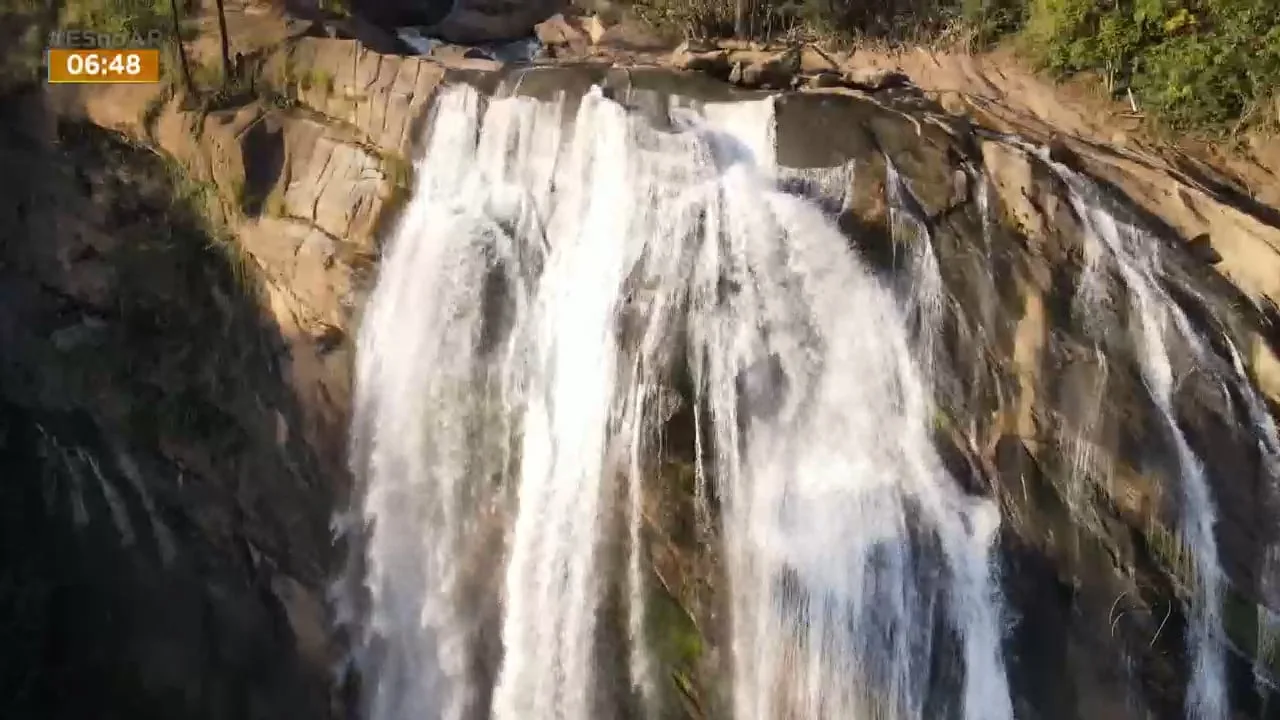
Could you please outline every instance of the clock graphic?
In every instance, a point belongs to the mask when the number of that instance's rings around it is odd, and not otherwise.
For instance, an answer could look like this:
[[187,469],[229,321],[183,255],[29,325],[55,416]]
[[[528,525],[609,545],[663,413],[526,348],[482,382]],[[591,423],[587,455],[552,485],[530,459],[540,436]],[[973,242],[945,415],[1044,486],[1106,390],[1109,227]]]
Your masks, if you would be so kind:
[[51,48],[48,52],[48,82],[55,84],[78,83],[154,83],[160,80],[159,50],[154,48],[130,49],[83,49]]

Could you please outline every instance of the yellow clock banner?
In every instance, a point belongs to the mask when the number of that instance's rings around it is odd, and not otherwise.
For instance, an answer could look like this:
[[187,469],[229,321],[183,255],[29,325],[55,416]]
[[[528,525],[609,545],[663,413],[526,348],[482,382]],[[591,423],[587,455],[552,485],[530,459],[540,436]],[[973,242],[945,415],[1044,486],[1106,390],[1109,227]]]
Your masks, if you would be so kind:
[[53,83],[153,83],[160,81],[160,51],[156,49],[77,49],[51,48],[48,52],[48,82]]

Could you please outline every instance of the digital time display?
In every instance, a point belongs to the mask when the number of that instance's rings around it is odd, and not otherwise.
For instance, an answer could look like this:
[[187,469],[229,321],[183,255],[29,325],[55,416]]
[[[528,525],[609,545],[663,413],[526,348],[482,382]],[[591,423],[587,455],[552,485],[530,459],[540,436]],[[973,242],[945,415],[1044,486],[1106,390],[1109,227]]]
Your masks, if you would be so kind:
[[160,54],[158,49],[77,49],[53,48],[48,51],[48,82],[53,83],[154,83],[160,80]]

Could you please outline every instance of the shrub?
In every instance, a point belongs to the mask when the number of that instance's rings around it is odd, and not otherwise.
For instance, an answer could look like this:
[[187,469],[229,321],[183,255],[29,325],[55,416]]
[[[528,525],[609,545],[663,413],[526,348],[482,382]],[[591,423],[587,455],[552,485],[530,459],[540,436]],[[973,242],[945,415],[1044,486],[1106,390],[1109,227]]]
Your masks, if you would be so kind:
[[1280,81],[1280,7],[1275,0],[1120,0],[1104,7],[1093,0],[1033,0],[1023,34],[1023,46],[1042,66],[1063,74],[1092,69],[1115,81],[1115,86],[1129,89],[1162,120],[1177,129],[1224,129],[1247,119],[1253,110],[1265,104]]

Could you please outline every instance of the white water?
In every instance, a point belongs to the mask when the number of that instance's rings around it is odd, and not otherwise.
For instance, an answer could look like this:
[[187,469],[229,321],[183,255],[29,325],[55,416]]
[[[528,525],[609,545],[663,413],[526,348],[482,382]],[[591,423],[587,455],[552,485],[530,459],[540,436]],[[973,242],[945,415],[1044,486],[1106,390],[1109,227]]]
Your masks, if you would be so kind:
[[[1174,408],[1175,377],[1170,350],[1180,346],[1197,358],[1207,357],[1207,351],[1188,319],[1162,285],[1161,246],[1157,239],[1134,225],[1120,221],[1098,202],[1087,182],[1062,165],[1053,162],[1054,169],[1069,187],[1072,206],[1088,230],[1085,273],[1081,280],[1081,300],[1089,314],[1106,308],[1106,272],[1118,272],[1135,315],[1130,331],[1140,372],[1166,427],[1181,474],[1181,535],[1195,562],[1191,603],[1188,612],[1188,643],[1192,664],[1186,698],[1188,720],[1218,720],[1229,716],[1222,623],[1223,577],[1214,530],[1216,512],[1202,460],[1194,453],[1177,423]],[[1099,326],[1100,343],[1103,328]]]
[[[961,686],[936,690],[969,720],[1013,717],[1000,651],[1001,616],[989,556],[999,518],[994,504],[962,494],[931,447],[928,378],[913,359],[903,314],[888,291],[853,257],[844,238],[817,205],[778,191],[771,100],[679,112],[680,133],[660,133],[592,91],[567,125],[558,104],[511,97],[482,105],[474,90],[455,86],[438,99],[417,191],[388,249],[359,337],[353,467],[363,484],[369,618],[356,652],[367,685],[368,720],[494,718],[498,720],[595,720],[620,714],[601,667],[602,598],[615,573],[625,587],[631,683],[648,699],[660,681],[643,639],[646,574],[639,544],[646,477],[659,448],[660,391],[675,363],[689,363],[711,433],[698,439],[703,485],[719,495],[730,585],[732,712],[736,720],[922,718],[940,712],[927,704],[934,655],[956,652]],[[486,671],[484,635],[501,629],[501,663]],[[627,537],[626,567],[615,568],[603,542]],[[498,610],[486,615],[480,591],[501,592]],[[942,623],[955,638],[954,650],[933,645]]]
[[891,228],[894,235],[895,248],[903,248],[909,253],[907,277],[910,284],[906,295],[910,318],[915,325],[915,335],[930,374],[937,370],[939,330],[945,310],[945,289],[932,238],[918,203],[890,159],[886,156],[886,192],[889,201]]

